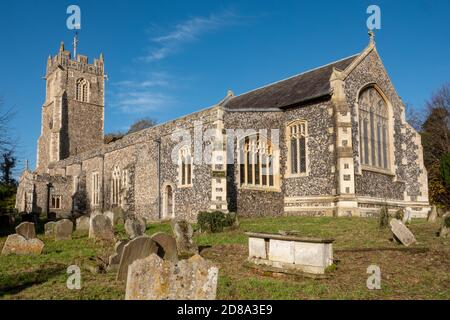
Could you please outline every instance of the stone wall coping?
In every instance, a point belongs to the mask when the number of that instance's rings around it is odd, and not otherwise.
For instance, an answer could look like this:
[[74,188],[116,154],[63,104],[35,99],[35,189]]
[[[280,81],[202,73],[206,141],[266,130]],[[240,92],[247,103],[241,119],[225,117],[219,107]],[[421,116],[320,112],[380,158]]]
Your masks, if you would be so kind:
[[270,239],[279,240],[294,241],[298,242],[315,243],[332,243],[336,240],[334,239],[326,239],[307,237],[303,237],[292,235],[271,234],[269,233],[262,233],[246,232],[245,234],[249,236],[251,238],[257,238]]

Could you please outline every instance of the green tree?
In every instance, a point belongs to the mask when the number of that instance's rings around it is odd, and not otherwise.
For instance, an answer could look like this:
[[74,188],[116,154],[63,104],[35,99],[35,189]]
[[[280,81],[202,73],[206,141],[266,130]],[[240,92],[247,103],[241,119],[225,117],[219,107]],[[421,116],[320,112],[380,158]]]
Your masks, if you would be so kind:
[[440,163],[441,176],[442,176],[444,183],[447,188],[450,188],[450,152],[443,156],[443,158]]
[[[450,207],[450,186],[445,183],[444,173],[447,160],[447,156],[450,151],[450,84],[446,84],[433,95],[427,105],[427,116],[422,126],[422,140],[424,152],[424,162],[428,172],[429,188],[429,196],[432,203],[438,205]],[[444,165],[441,164],[444,160]]]

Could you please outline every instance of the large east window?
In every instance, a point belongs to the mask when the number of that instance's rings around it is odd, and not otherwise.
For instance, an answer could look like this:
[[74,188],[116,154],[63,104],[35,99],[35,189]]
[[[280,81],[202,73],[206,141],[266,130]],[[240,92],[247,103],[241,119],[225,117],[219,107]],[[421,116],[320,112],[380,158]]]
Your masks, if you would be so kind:
[[271,142],[258,134],[243,138],[239,145],[240,151],[239,161],[240,169],[240,185],[242,186],[262,188],[273,188],[278,186],[278,180],[277,165],[278,157]]
[[359,116],[360,138],[360,147],[361,161],[362,165],[385,170],[389,170],[389,134],[388,107],[386,102],[377,90],[372,87],[370,87],[361,92],[359,99]]

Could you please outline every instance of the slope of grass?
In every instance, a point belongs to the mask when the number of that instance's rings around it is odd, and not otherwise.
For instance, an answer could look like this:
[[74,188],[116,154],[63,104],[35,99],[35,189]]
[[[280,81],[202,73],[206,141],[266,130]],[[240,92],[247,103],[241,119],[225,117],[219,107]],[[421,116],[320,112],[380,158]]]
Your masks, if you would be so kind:
[[[415,234],[419,243],[415,247],[426,248],[426,251],[352,251],[348,249],[399,248],[400,246],[389,240],[391,236],[389,230],[380,230],[375,219],[345,218],[280,217],[276,218],[242,219],[240,223],[240,228],[216,234],[196,234],[195,240],[199,246],[210,247],[201,252],[203,256],[217,264],[220,269],[218,291],[218,299],[419,299],[450,299],[450,259],[449,240],[436,237],[435,233],[439,228],[440,221],[434,224],[421,220],[414,220],[410,227]],[[85,262],[98,257],[104,261],[114,252],[112,243],[95,242],[86,236],[75,232],[72,240],[56,242],[51,238],[39,234],[38,237],[45,242],[44,253],[39,256],[0,256],[0,299],[124,299],[124,283],[116,282],[114,273],[93,274],[83,267]],[[275,274],[265,274],[244,266],[248,253],[246,232],[276,232],[280,230],[295,230],[306,236],[329,238],[335,238],[335,257],[339,260],[336,271],[327,279],[318,280]],[[378,264],[382,269],[382,290],[371,291],[366,288],[366,269],[371,264]],[[79,265],[82,271],[82,290],[70,290],[66,288],[67,268],[71,265]],[[171,232],[170,223],[148,225],[146,233],[150,235],[159,232]],[[116,238],[126,238],[122,225],[116,228]],[[2,247],[7,237],[1,237],[0,248]]]

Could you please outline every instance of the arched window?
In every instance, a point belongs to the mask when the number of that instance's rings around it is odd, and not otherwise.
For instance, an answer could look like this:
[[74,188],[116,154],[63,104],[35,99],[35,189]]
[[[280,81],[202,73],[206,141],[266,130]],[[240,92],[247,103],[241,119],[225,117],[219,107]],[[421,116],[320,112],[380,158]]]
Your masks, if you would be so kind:
[[373,87],[369,87],[362,91],[359,98],[359,116],[360,138],[360,146],[361,162],[363,165],[388,170],[389,168],[389,138],[388,107],[386,102],[377,90]]
[[89,102],[89,82],[85,79],[82,78],[77,80],[76,89],[76,100],[83,102]]
[[180,185],[183,186],[188,186],[192,185],[192,171],[193,169],[191,152],[189,147],[185,146],[186,147],[181,148],[179,152],[179,177]]
[[278,157],[274,150],[272,143],[268,140],[257,133],[256,135],[248,136],[241,140],[240,147],[240,155],[239,159],[240,169],[240,182],[241,186],[273,188],[278,186],[278,167],[277,165]]
[[111,204],[117,206],[121,205],[121,199],[120,195],[121,189],[121,172],[118,166],[116,166],[113,171],[112,175],[111,194]]
[[290,175],[299,175],[307,173],[307,123],[304,121],[297,121],[287,126],[288,155],[288,171]]

